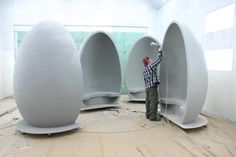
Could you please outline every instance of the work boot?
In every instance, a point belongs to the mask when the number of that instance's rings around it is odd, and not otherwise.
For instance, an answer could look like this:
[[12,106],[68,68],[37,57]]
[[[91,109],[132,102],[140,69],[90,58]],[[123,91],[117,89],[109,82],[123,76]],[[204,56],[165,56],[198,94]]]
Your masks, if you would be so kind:
[[162,120],[162,117],[164,117],[158,114],[156,117],[157,118],[151,119],[149,120],[153,121],[158,121]]

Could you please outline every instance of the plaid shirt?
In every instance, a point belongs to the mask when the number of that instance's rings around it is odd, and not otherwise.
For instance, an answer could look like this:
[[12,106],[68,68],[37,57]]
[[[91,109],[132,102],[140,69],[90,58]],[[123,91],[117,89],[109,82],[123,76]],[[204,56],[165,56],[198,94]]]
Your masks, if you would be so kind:
[[146,89],[154,86],[158,85],[159,81],[157,74],[157,67],[159,64],[161,60],[162,56],[159,52],[158,55],[158,57],[153,63],[149,64],[148,65],[144,67],[143,74],[144,78],[145,86]]

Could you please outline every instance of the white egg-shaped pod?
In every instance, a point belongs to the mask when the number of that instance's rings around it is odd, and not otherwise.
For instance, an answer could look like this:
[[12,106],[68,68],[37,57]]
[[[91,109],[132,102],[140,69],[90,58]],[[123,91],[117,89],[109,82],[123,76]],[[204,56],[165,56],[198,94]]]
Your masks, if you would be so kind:
[[137,101],[144,101],[146,96],[145,91],[145,87],[144,83],[143,72],[144,67],[142,59],[146,56],[147,56],[151,57],[154,61],[157,57],[157,48],[150,46],[150,43],[153,42],[157,43],[160,45],[158,41],[152,37],[150,36],[144,36],[137,40],[134,44],[129,54],[129,55],[126,68],[126,78],[125,76],[126,82],[127,92],[130,100]]
[[[207,92],[208,82],[207,70],[203,50],[201,46],[192,33],[185,25],[181,25],[175,22],[169,26],[164,38],[163,47],[163,55],[161,64],[160,69],[160,97],[162,104],[162,111],[165,116],[183,128],[194,128],[202,126],[207,123],[206,119],[200,116],[199,115],[205,102]],[[166,110],[165,104],[168,104],[167,111]]]
[[14,75],[14,94],[17,105],[24,120],[18,123],[17,129],[23,132],[37,134],[47,134],[65,131],[78,128],[78,124],[75,122],[82,106],[82,92],[83,88],[82,83],[82,72],[79,58],[75,44],[69,32],[59,23],[51,21],[45,21],[38,24],[28,33],[24,39],[21,47],[16,59]]
[[83,110],[108,107],[113,106],[117,106],[121,93],[121,69],[120,62],[117,49],[114,43],[110,37],[106,33],[98,31],[91,34],[84,40],[80,49],[80,56],[82,68],[84,89],[83,92],[83,103],[84,105]]

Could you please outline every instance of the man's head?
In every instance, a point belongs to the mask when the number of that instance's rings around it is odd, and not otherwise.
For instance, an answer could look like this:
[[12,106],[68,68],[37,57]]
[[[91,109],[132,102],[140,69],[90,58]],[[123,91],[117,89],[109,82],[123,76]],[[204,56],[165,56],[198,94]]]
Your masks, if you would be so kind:
[[146,66],[152,62],[151,58],[147,56],[146,55],[143,59],[143,63],[145,67]]

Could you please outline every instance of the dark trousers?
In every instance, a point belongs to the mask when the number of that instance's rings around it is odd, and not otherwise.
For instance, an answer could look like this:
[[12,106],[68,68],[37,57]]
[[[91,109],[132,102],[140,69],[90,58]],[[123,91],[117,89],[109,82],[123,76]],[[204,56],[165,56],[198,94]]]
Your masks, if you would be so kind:
[[157,115],[158,99],[158,95],[157,86],[153,87],[146,89],[146,102],[145,100],[146,108],[146,118],[149,118],[151,120],[156,119]]

